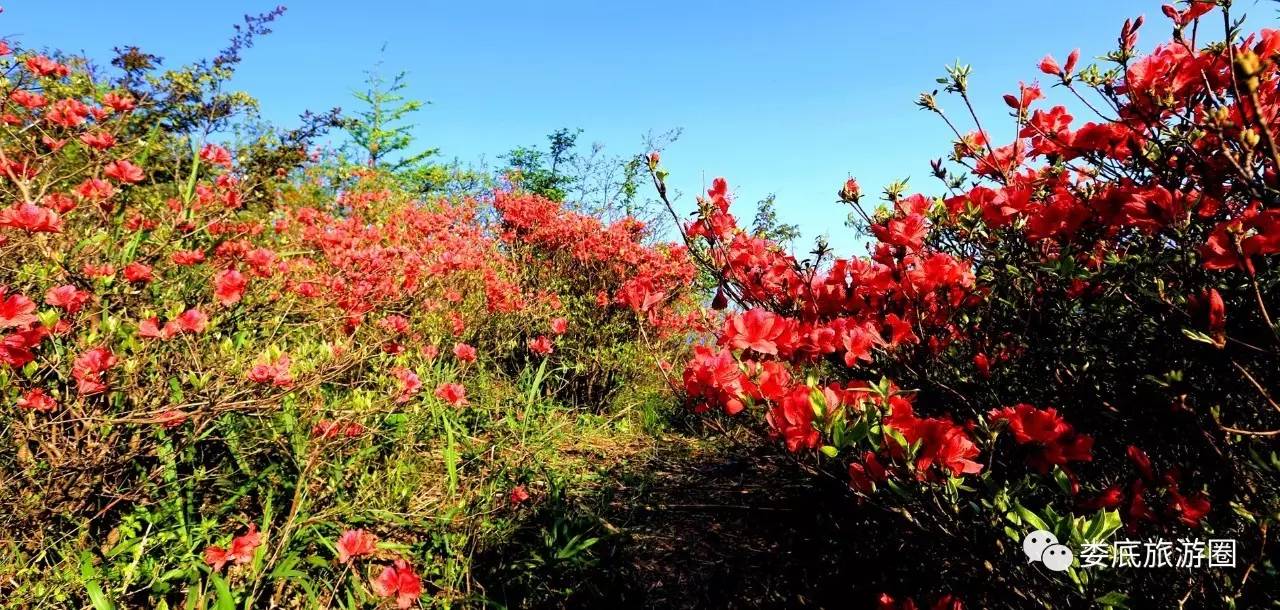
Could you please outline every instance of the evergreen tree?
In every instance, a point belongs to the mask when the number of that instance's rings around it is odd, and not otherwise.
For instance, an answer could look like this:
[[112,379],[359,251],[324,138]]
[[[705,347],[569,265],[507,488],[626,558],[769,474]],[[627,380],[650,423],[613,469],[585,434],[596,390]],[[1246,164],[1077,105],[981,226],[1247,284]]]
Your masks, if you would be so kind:
[[369,167],[383,169],[395,173],[412,170],[424,161],[438,153],[438,149],[430,148],[411,154],[407,153],[413,143],[412,129],[416,126],[408,121],[409,117],[423,108],[425,103],[419,100],[406,97],[405,93],[408,87],[406,72],[402,71],[388,80],[381,72],[382,64],[381,60],[367,74],[365,91],[354,91],[354,97],[363,104],[363,109],[344,120],[344,127],[354,142],[363,152]]

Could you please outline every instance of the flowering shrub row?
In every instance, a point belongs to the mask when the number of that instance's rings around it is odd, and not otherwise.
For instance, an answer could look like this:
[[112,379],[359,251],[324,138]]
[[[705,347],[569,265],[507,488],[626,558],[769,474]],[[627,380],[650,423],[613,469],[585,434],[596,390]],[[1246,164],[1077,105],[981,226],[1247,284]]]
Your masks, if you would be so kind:
[[[512,509],[531,496],[521,485],[508,503],[503,486],[527,465],[494,466],[465,489],[458,480],[459,454],[500,434],[547,396],[583,385],[597,409],[620,389],[647,383],[654,371],[588,349],[598,343],[652,356],[679,349],[691,322],[688,289],[693,269],[677,246],[651,245],[644,227],[629,219],[607,226],[537,196],[511,192],[423,203],[411,200],[378,171],[367,170],[336,187],[306,168],[248,172],[241,164],[247,154],[202,141],[191,133],[169,130],[163,102],[135,79],[100,80],[76,60],[4,48],[0,60],[7,76],[0,91],[0,194],[7,203],[0,211],[0,407],[3,546],[20,554],[0,565],[0,592],[21,606],[49,596],[63,604],[86,593],[96,607],[106,597],[145,607],[202,599],[246,607],[300,600],[322,606],[342,597],[356,605],[385,598],[406,609],[428,591],[446,600],[461,597],[466,570],[441,573],[424,557],[465,551],[436,549],[421,523],[442,506]],[[85,593],[50,590],[49,569],[82,574]],[[97,552],[64,543],[70,531],[93,539]],[[444,545],[470,545],[453,532]]]
[[[1142,18],[1124,23],[1116,51],[1081,69],[1078,50],[1062,64],[1047,56],[1038,67],[1093,120],[1078,122],[1066,106],[1043,107],[1040,84],[1023,84],[1005,99],[1017,128],[1013,142],[1000,146],[984,128],[957,136],[949,160],[931,164],[946,196],[905,195],[899,187],[887,190],[887,205],[866,214],[856,180],[846,182],[838,197],[862,215],[871,255],[800,261],[779,246],[738,228],[725,180],[716,180],[683,230],[699,261],[722,282],[715,306],[728,309],[714,344],[699,346],[684,371],[684,387],[697,409],[758,415],[786,448],[848,473],[849,484],[864,501],[897,508],[943,535],[968,530],[969,548],[990,548],[992,538],[1014,537],[1000,570],[1028,572],[1015,540],[1037,528],[1077,545],[1106,541],[1120,526],[1133,535],[1176,537],[1197,529],[1240,541],[1243,556],[1264,556],[1276,543],[1268,528],[1280,507],[1273,451],[1280,415],[1273,372],[1280,361],[1280,334],[1271,312],[1280,289],[1275,253],[1280,253],[1280,146],[1275,139],[1280,110],[1280,32],[1270,30],[1206,45],[1196,40],[1214,18],[1232,24],[1227,3],[1196,2],[1167,9],[1174,37],[1145,56],[1134,50]],[[1065,605],[1081,599],[1145,599],[1210,604],[1262,595],[1268,586],[1245,581],[1253,568],[1242,563],[1233,571],[1193,573],[1184,588],[1141,573],[1092,572],[1076,566],[1048,584],[1049,598]],[[970,109],[969,68],[956,65],[944,83]],[[923,94],[918,104],[956,128],[933,93]],[[956,588],[972,575],[941,575]],[[982,608],[1004,603],[997,597],[975,601]],[[650,164],[660,187],[666,174]]]

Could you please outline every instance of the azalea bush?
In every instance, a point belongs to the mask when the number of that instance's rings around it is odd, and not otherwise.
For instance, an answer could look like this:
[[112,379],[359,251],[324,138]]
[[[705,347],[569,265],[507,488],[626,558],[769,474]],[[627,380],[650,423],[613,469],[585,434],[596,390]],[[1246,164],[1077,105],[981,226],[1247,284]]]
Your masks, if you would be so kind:
[[610,226],[529,193],[503,192],[417,202],[383,172],[367,169],[331,182],[308,144],[325,122],[311,115],[297,131],[269,131],[238,149],[215,142],[253,99],[224,89],[232,65],[278,12],[248,22],[218,59],[181,70],[158,73],[155,57],[127,48],[108,78],[81,59],[0,45],[3,97],[0,113],[0,287],[0,519],[0,593],[13,605],[192,607],[447,605],[484,595],[470,574],[470,556],[514,530],[526,505],[554,499],[545,483],[566,434],[592,423],[575,412],[610,414],[598,428],[612,431],[616,400],[666,390],[659,363],[680,356],[698,316],[689,280],[694,272],[681,247],[656,243],[641,224],[626,218]]
[[[821,247],[803,261],[770,241],[738,227],[727,182],[717,179],[683,229],[693,257],[718,278],[722,327],[683,369],[684,388],[696,410],[752,419],[821,475],[844,478],[859,503],[899,517],[903,532],[874,532],[874,536],[923,536],[928,587],[904,582],[878,600],[881,608],[916,607],[914,599],[940,607],[1249,607],[1263,603],[1277,587],[1274,524],[1280,513],[1280,464],[1274,440],[1280,435],[1280,330],[1274,317],[1280,304],[1280,130],[1280,31],[1244,34],[1228,3],[1197,2],[1164,8],[1173,37],[1145,55],[1135,50],[1143,18],[1124,23],[1115,50],[1091,63],[1072,51],[1062,63],[1048,56],[1038,64],[1044,83],[1025,83],[1005,98],[1016,133],[1003,144],[970,102],[970,68],[958,64],[917,102],[956,132],[949,155],[931,164],[942,195],[907,195],[901,184],[886,189],[885,204],[869,211],[855,179],[838,191],[867,233],[869,256],[838,257]],[[1084,545],[1109,543],[1121,537],[1142,540],[1235,539],[1234,568],[1082,568],[1078,555]],[[1076,548],[1077,562],[1063,574],[1026,563],[1020,538],[1039,528]],[[944,94],[957,101],[972,130],[942,108]],[[649,164],[659,191],[665,193],[665,174],[654,157]],[[1048,105],[1045,94],[1058,94],[1068,105]]]

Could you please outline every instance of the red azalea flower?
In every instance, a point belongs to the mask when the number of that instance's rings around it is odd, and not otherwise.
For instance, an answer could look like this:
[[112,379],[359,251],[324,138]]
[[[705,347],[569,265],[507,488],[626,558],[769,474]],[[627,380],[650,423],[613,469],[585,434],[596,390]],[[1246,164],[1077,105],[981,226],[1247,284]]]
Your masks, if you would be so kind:
[[225,565],[230,559],[226,550],[218,546],[208,546],[204,552],[204,559],[207,564],[211,566],[214,572],[220,572]]
[[466,396],[465,389],[462,385],[455,383],[446,383],[440,385],[435,391],[434,395],[453,406],[458,407],[467,405],[468,403]]
[[36,324],[25,330],[21,330],[0,338],[0,363],[10,367],[20,367],[34,360],[34,355],[32,351],[48,334],[49,330]]
[[1190,496],[1185,496],[1180,493],[1176,485],[1171,485],[1169,489],[1171,509],[1177,514],[1179,521],[1190,527],[1199,527],[1201,521],[1210,511],[1211,505],[1207,496],[1200,492],[1195,493]]
[[153,317],[145,319],[139,322],[137,335],[141,338],[150,339],[166,339],[170,338],[160,326],[158,318],[153,316]]
[[109,182],[96,178],[88,178],[79,185],[75,191],[80,197],[88,201],[103,202],[110,198],[115,193],[115,189]]
[[214,296],[222,306],[230,306],[240,301],[247,285],[247,281],[243,274],[235,269],[226,269],[214,274]]
[[474,362],[477,358],[477,350],[468,344],[459,342],[454,345],[453,353],[457,359],[466,362]]
[[562,335],[567,331],[568,323],[567,319],[563,317],[559,317],[551,320],[550,326],[553,333],[557,335]]
[[45,106],[47,99],[39,93],[25,90],[16,90],[10,94],[9,99],[15,103],[29,110]]
[[197,250],[184,250],[171,253],[170,259],[174,264],[182,266],[189,266],[205,261],[205,255],[203,251]]
[[64,214],[74,209],[77,205],[77,201],[68,195],[63,193],[50,193],[41,201],[45,206],[50,208],[60,214]]
[[1046,55],[1040,62],[1038,68],[1045,74],[1053,76],[1063,76],[1064,74],[1063,70],[1051,55]]
[[509,495],[509,501],[513,506],[517,506],[523,503],[529,499],[530,495],[527,489],[524,485],[516,485],[511,491]]
[[60,233],[63,228],[63,222],[57,212],[31,203],[19,203],[0,211],[0,227],[9,227],[22,230],[30,234],[39,233]]
[[0,285],[0,329],[16,327],[26,327],[36,322],[38,318],[35,314],[36,306],[32,300],[21,294],[11,294],[6,297],[4,287]]
[[131,96],[119,94],[114,92],[110,92],[103,96],[103,104],[117,112],[127,112],[131,110],[135,107],[135,101]]
[[810,402],[809,389],[805,386],[795,386],[766,416],[766,420],[773,429],[775,434],[783,438],[788,450],[794,452],[804,449],[816,448],[820,442],[819,432],[813,427],[814,412]]
[[345,564],[358,557],[371,555],[375,552],[377,537],[369,533],[362,529],[344,531],[336,542],[339,563]]
[[380,597],[396,597],[397,607],[403,610],[413,605],[421,593],[421,582],[419,577],[408,563],[403,560],[396,560],[393,566],[385,568],[381,574],[371,584],[373,589]]
[[1091,499],[1080,502],[1081,510],[1092,511],[1104,508],[1109,509],[1113,509],[1121,505],[1124,500],[1124,490],[1118,485],[1112,485],[1105,489],[1097,496]]
[[47,412],[55,410],[58,406],[57,402],[51,397],[41,388],[35,388],[30,390],[17,401],[16,405],[20,408],[27,409],[39,412]]
[[781,317],[762,308],[757,307],[745,313],[732,316],[727,320],[721,342],[736,350],[751,349],[761,354],[778,355],[778,342],[784,341],[784,335],[788,330],[786,323]]
[[166,332],[172,325],[173,329],[172,334],[189,333],[197,334],[205,331],[208,323],[208,316],[196,307],[185,311],[177,318],[166,325]]
[[862,463],[852,462],[849,467],[850,485],[856,490],[866,493],[873,491],[876,483],[887,481],[887,472],[880,463],[874,452],[865,451]]
[[117,181],[123,183],[135,183],[145,179],[145,172],[139,167],[128,160],[124,159],[115,161],[106,165],[103,170],[104,175]]
[[92,295],[88,292],[80,290],[73,285],[68,284],[49,289],[44,296],[44,301],[48,305],[62,309],[69,315],[73,315],[79,311]]
[[78,392],[83,395],[91,395],[106,391],[108,386],[105,381],[105,373],[119,362],[107,347],[95,347],[81,354],[74,360],[72,374],[77,382]]
[[288,355],[281,355],[277,360],[271,363],[258,363],[252,367],[248,375],[248,380],[258,383],[269,383],[278,387],[291,387],[294,380],[289,370],[291,362]]
[[1028,404],[1019,404],[1015,406],[992,410],[989,415],[992,421],[1006,421],[1018,444],[1034,444],[1038,450],[1029,459],[1030,464],[1042,473],[1046,473],[1053,465],[1065,466],[1069,461],[1091,461],[1092,437],[1078,434],[1053,408],[1040,409]]
[[237,564],[245,564],[252,561],[254,552],[262,542],[262,536],[257,530],[256,524],[251,524],[247,532],[240,536],[233,538],[230,549],[226,556]]
[[122,272],[126,280],[132,283],[149,283],[155,278],[151,267],[142,263],[136,262],[132,262],[123,269]]
[[36,55],[25,60],[24,65],[32,74],[40,78],[51,77],[59,78],[66,77],[69,73],[69,68],[65,65],[55,61],[48,57],[43,55]]
[[537,338],[529,341],[528,346],[529,349],[534,352],[545,356],[551,354],[554,350],[551,341],[545,336],[538,336]]
[[1141,449],[1133,445],[1129,445],[1126,451],[1128,457],[1135,465],[1145,480],[1150,481],[1154,480],[1154,473],[1150,459],[1146,453]]
[[396,403],[404,403],[409,401],[422,388],[422,382],[415,372],[407,368],[401,367],[393,370],[393,375],[399,380],[399,392],[396,399]]
[[963,428],[944,418],[919,418],[915,416],[909,402],[900,400],[895,402],[891,413],[885,420],[886,425],[899,431],[909,447],[919,443],[919,451],[916,457],[916,467],[921,477],[928,477],[930,465],[937,465],[952,476],[961,476],[965,474],[976,474],[982,470],[982,465],[972,459],[980,454],[977,447],[968,437]]
[[64,128],[70,128],[77,127],[85,123],[90,113],[88,106],[78,100],[72,99],[59,99],[52,104],[45,115],[47,121]]
[[224,167],[229,169],[232,165],[232,159],[230,153],[223,147],[212,144],[205,144],[202,148],[199,154],[200,159],[207,163]]
[[114,146],[116,142],[114,137],[109,132],[101,131],[93,131],[81,135],[80,139],[85,145],[95,149],[102,150],[108,149]]

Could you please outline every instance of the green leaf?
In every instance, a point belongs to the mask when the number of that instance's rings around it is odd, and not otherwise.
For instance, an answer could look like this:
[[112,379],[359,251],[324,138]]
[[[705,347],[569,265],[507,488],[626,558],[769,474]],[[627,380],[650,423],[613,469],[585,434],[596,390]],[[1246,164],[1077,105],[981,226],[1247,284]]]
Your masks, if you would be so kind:
[[1050,531],[1049,526],[1037,515],[1019,504],[1015,504],[1015,509],[1023,521],[1024,521],[1037,530],[1041,530]]
[[80,574],[91,603],[95,610],[114,610],[114,604],[107,598],[97,580],[97,574],[92,555],[87,551],[81,553]]
[[216,610],[235,610],[235,599],[226,580],[216,574],[211,574],[210,578],[217,593],[216,606]]
[[1125,610],[1128,608],[1127,604],[1129,600],[1127,594],[1116,591],[1112,591],[1094,600],[1100,606]]

